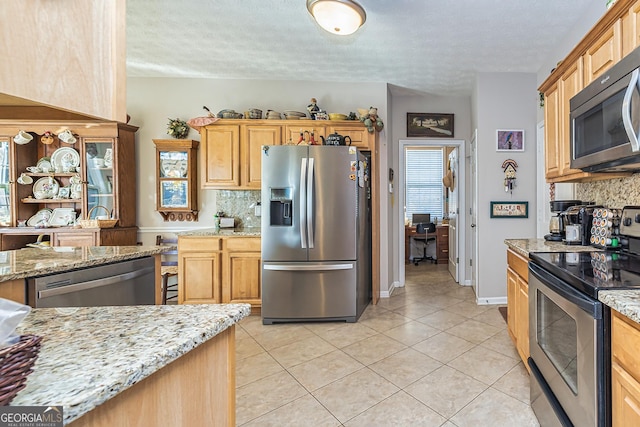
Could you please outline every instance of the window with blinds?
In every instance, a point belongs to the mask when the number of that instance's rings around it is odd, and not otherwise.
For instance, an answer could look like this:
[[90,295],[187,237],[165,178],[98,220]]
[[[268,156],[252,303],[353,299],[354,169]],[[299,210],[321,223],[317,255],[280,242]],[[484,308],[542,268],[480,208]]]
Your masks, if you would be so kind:
[[442,183],[444,164],[444,154],[442,148],[422,147],[407,147],[405,151],[405,221],[412,218],[413,213],[429,213],[434,223],[436,218],[442,219],[443,215],[444,203],[444,187]]

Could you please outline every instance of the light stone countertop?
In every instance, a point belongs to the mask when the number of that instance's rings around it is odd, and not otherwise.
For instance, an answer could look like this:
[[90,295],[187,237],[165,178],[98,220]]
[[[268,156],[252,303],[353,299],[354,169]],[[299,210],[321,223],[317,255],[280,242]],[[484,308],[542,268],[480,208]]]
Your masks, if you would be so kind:
[[16,250],[0,252],[0,282],[11,280],[69,271],[74,269],[94,266],[159,254],[171,248],[170,246],[97,246],[95,247],[59,247],[27,248]]
[[68,424],[138,382],[217,335],[250,314],[250,304],[192,304],[186,305],[174,305],[109,307],[55,308],[35,309],[20,323],[18,334],[34,334],[44,337],[34,371],[27,377],[27,387],[18,394],[11,404],[16,406],[33,405],[64,405],[64,424]]
[[611,308],[619,312],[635,322],[640,323],[640,290],[604,290],[598,292],[598,299]]
[[530,252],[584,252],[599,251],[600,249],[592,246],[570,245],[560,242],[547,241],[542,238],[524,238],[522,239],[505,239],[504,243],[510,248],[521,255],[528,258]]
[[246,227],[244,228],[213,228],[192,230],[175,233],[180,237],[186,236],[197,237],[261,237],[261,227]]

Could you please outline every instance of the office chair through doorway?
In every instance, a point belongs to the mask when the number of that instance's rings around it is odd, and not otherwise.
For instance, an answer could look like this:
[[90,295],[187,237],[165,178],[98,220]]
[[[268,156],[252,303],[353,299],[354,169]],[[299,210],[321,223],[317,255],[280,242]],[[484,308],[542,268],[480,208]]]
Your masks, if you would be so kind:
[[436,231],[436,227],[434,223],[417,223],[416,226],[416,231],[417,235],[413,237],[414,241],[422,243],[423,247],[423,256],[420,258],[414,258],[413,261],[415,266],[417,266],[419,262],[426,260],[436,263],[437,259],[431,256],[427,256],[427,250],[430,244],[435,244],[436,238],[434,237],[428,237],[428,233],[433,233]]

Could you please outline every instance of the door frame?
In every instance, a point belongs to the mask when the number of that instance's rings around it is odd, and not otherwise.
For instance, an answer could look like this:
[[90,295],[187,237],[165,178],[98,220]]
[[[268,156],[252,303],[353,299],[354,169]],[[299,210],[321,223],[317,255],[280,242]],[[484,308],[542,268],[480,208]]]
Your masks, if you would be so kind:
[[434,147],[441,148],[449,146],[454,146],[458,148],[458,175],[456,179],[458,187],[458,212],[457,241],[458,253],[457,274],[459,281],[458,283],[465,284],[465,279],[464,270],[460,267],[466,264],[466,249],[464,244],[465,240],[466,220],[466,194],[465,189],[466,185],[466,164],[460,162],[466,162],[465,140],[455,139],[450,140],[430,139],[410,139],[412,140],[401,139],[399,142],[398,186],[397,225],[397,233],[399,253],[399,280],[394,287],[404,287],[405,283],[405,261],[404,257],[405,251],[404,209],[405,203],[405,148],[410,146],[423,147]]

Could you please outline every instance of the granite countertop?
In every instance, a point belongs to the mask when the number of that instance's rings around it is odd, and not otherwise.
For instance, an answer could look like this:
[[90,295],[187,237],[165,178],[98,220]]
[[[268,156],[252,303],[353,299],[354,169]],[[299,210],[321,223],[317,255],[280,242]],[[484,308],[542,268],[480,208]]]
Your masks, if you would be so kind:
[[635,322],[640,323],[640,291],[636,290],[602,290],[598,292],[598,299],[611,308],[619,312]]
[[57,247],[27,248],[16,250],[0,252],[0,282],[10,280],[68,271],[74,269],[121,261],[159,254],[171,248],[170,246],[97,246],[95,247]]
[[261,233],[261,227],[246,227],[244,228],[213,228],[192,230],[175,233],[180,237],[188,236],[203,237],[211,236],[212,237],[260,237]]
[[43,336],[42,345],[33,371],[27,379],[27,387],[18,394],[11,404],[16,406],[35,405],[64,405],[64,423],[68,424],[138,382],[220,333],[250,314],[250,304],[197,304],[190,305],[60,308],[33,309],[21,323],[17,333]]
[[542,238],[524,238],[522,239],[505,239],[504,242],[507,246],[524,257],[528,257],[530,252],[588,252],[601,250],[592,246],[570,245],[560,242],[547,241]]

